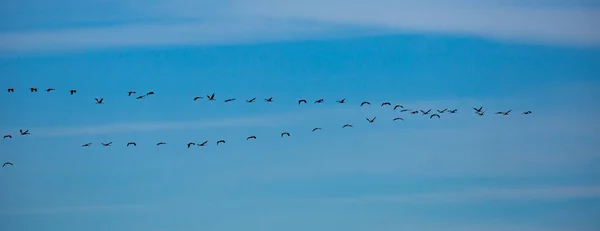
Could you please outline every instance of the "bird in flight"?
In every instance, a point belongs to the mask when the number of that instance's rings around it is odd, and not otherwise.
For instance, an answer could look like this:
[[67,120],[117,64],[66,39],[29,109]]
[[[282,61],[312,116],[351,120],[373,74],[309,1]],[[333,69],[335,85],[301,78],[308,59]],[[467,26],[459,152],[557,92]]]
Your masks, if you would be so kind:
[[533,113],[530,111],[525,111],[527,112],[523,112],[522,114],[527,115]]
[[130,95],[135,94],[137,93],[134,91],[128,91],[128,96],[132,96]]
[[153,95],[156,93],[152,91],[150,91],[145,94],[146,96],[149,95]]
[[113,142],[112,141],[108,143],[100,143],[104,146],[111,146],[111,145]]
[[373,123],[375,121],[376,117],[371,118],[373,119],[366,118],[366,119],[369,123]]
[[25,130],[25,131],[21,129],[20,130],[20,134],[23,135],[30,135],[29,130]]
[[266,97],[265,102],[273,102],[273,97],[269,97],[271,98],[267,98]]
[[381,104],[381,107],[386,106],[391,106],[391,103],[389,102],[385,102]]
[[298,99],[298,105],[300,105],[302,103],[306,103],[308,102],[304,99],[300,99],[299,101]]
[[248,103],[250,103],[255,102],[256,98],[253,98],[245,101]]
[[412,110],[411,114],[417,114],[420,112],[417,110],[413,111]]
[[197,145],[196,144],[195,142],[189,142],[187,145],[188,149],[189,148],[193,145]]
[[420,110],[423,115],[426,115],[432,110],[430,109],[427,111]]
[[12,136],[10,135],[5,135],[4,134],[3,139],[9,138],[12,138]]
[[15,166],[10,162],[6,162],[1,166],[3,167],[7,166],[5,165]]
[[503,116],[509,115],[509,113],[513,110],[509,110],[504,112],[499,111],[501,112],[496,112],[495,114],[505,115]]
[[93,143],[85,143],[87,144],[84,144],[80,147],[88,147]]
[[404,121],[404,119],[400,117],[397,117],[392,120],[394,121],[400,120]]
[[398,108],[404,108],[402,105],[398,104],[394,106],[393,110],[396,110]]
[[30,87],[30,92],[36,92],[39,90],[37,88],[33,87],[31,89]]
[[225,143],[225,140],[218,140],[217,142],[217,146],[219,143]]
[[366,101],[365,101],[360,104],[361,108],[363,105],[370,105],[370,102]]
[[431,116],[430,114],[430,119],[434,117],[440,118],[440,115],[438,114],[432,114]]
[[158,146],[166,144],[165,142],[160,142],[155,145]]
[[404,112],[411,111],[411,109],[403,109],[399,112]]
[[313,129],[312,128],[312,132],[319,130],[322,130],[322,128],[317,127]]
[[7,92],[11,93],[9,92],[14,92],[14,88],[9,88],[8,87]]
[[343,128],[350,127],[354,127],[350,124],[346,124],[341,127]]
[[438,110],[437,109],[438,113],[443,113],[447,111],[449,109],[446,108],[442,110]]
[[136,146],[138,145],[134,142],[128,142],[126,146],[127,146],[127,147],[131,145]]
[[192,99],[195,101],[197,101],[199,99],[203,99],[203,97],[199,96],[197,96]]
[[473,108],[476,112],[477,113],[482,112],[483,107],[482,106],[479,108]]
[[483,111],[479,112],[477,112],[475,113],[479,116],[484,116],[485,112]]
[[207,99],[210,101],[214,101],[215,99],[215,93],[210,94],[212,95],[207,95]]
[[199,146],[205,146],[208,142],[208,140],[204,141],[203,143],[196,145]]
[[76,93],[77,91],[74,89],[72,89],[68,92],[70,92],[70,95],[72,95]]
[[345,103],[346,99],[345,97],[344,99],[338,100],[336,102],[341,104]]
[[323,103],[324,101],[324,99],[322,98],[317,100],[313,103],[315,104],[319,103]]
[[95,99],[97,103],[95,104],[103,104],[103,98],[97,99],[99,98],[95,98]]
[[147,95],[139,95],[141,96],[137,96],[136,99],[142,99]]
[[46,92],[50,92],[56,90],[53,88],[50,88],[46,89]]
[[282,132],[281,135],[282,138],[284,135],[287,135],[289,138],[290,134],[289,132]]
[[455,110],[448,110],[448,112],[452,114],[456,113],[458,109],[453,109]]
[[247,139],[247,140],[252,139],[257,139],[257,137],[253,135],[252,136],[248,136]]
[[227,102],[235,101],[237,99],[235,98],[231,98],[230,99],[226,99],[224,102],[228,103]]

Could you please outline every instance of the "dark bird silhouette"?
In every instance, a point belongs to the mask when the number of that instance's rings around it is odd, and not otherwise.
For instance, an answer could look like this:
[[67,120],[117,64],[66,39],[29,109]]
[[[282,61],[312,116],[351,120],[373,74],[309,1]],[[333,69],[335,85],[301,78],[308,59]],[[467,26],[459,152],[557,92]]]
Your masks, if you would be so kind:
[[31,89],[30,87],[30,92],[36,92],[39,90],[37,88],[33,87]]
[[197,96],[192,99],[195,101],[197,101],[199,99],[203,99],[203,97],[199,96]]
[[302,103],[306,103],[308,102],[304,99],[300,99],[299,101],[298,99],[298,105],[300,105]]
[[366,119],[369,123],[373,123],[375,121],[376,117],[371,118],[373,119],[366,118]]
[[5,165],[15,166],[10,162],[6,162],[1,166],[3,167],[7,166]]
[[289,138],[290,134],[289,132],[282,132],[281,135],[282,138],[284,135],[287,135]]
[[135,94],[137,93],[134,91],[128,91],[128,96],[132,96],[130,95]]
[[411,111],[411,109],[403,109],[399,112],[404,112]]
[[103,98],[97,99],[99,98],[95,98],[95,99],[97,103],[95,104],[103,104]]
[[360,104],[361,108],[363,105],[370,105],[370,102],[366,101],[365,101]]
[[394,106],[393,110],[396,110],[398,108],[404,108],[402,105],[398,104]]
[[440,118],[440,115],[438,114],[432,114],[431,116],[430,114],[430,119],[434,117]]
[[389,102],[385,102],[381,104],[381,107],[386,106],[391,106],[391,103]]
[[14,88],[9,88],[8,87],[7,92],[11,93],[9,92],[14,92]]
[[[203,143],[196,145],[199,146],[205,146],[208,142],[208,140],[204,141]],[[224,141],[223,140],[223,142],[224,142]]]
[[455,110],[448,110],[448,112],[452,114],[456,113],[458,109],[453,109]]
[[319,99],[314,102],[315,104],[319,103],[323,103],[324,101],[324,99],[320,98],[322,99]]
[[257,139],[257,137],[253,135],[252,136],[248,136],[247,139],[247,140],[252,139]]
[[12,136],[10,135],[5,135],[4,134],[3,139],[9,138],[12,138]]
[[350,127],[354,127],[350,124],[346,124],[341,127],[343,128]]
[[250,103],[255,102],[256,98],[253,98],[245,101],[248,103]]
[[197,145],[196,144],[195,142],[190,142],[187,144],[187,148],[189,148],[193,145]]
[[210,94],[212,95],[207,95],[207,99],[210,101],[214,101],[215,99],[215,93]]
[[322,128],[317,127],[313,129],[312,128],[312,132],[319,130],[322,130]]
[[509,113],[513,110],[507,110],[509,111],[502,112],[498,112],[494,113],[496,114],[505,115],[503,116],[509,115]]
[[273,97],[269,97],[271,98],[267,98],[266,97],[265,102],[273,102]]
[[146,96],[150,95],[154,95],[156,93],[152,91],[150,91],[145,94]]
[[25,130],[25,131],[21,129],[20,130],[20,134],[23,135],[30,135],[29,130]]
[[100,143],[104,146],[110,146],[113,142],[112,141],[108,143]]
[[72,95],[76,93],[78,91],[74,89],[72,89],[68,92],[70,92],[70,95]]
[[449,109],[446,108],[442,110],[437,110],[438,113],[443,113],[447,111]]
[[417,110],[413,111],[412,110],[411,114],[417,114],[420,112]]
[[84,144],[80,147],[88,147],[93,143],[85,143],[87,144]]
[[397,117],[392,120],[394,121],[400,120],[404,121],[404,119],[400,117]]
[[141,96],[137,96],[136,99],[142,99],[146,96],[144,95],[139,95]]
[[218,140],[217,143],[218,146],[219,144],[220,143],[224,143],[222,144],[226,143],[225,140]]
[[527,112],[523,112],[522,114],[527,115],[533,113],[530,111],[525,111]]
[[50,88],[46,89],[46,92],[50,92],[56,90],[53,88]]
[[226,99],[224,102],[228,103],[227,102],[235,101],[237,99],[235,98],[231,98],[230,99]]
[[131,145],[136,146],[138,145],[134,142],[128,142],[126,146],[130,146]]
[[420,110],[423,115],[426,115],[432,110],[430,109],[427,111]]
[[482,112],[483,107],[482,106],[479,108],[473,108],[476,112],[477,113]]
[[485,112],[483,111],[479,111],[481,112],[477,112],[475,113],[479,116],[484,116]]
[[155,145],[158,146],[166,144],[165,142],[160,142]]
[[338,100],[336,102],[341,104],[345,103],[346,99],[345,97],[344,99]]

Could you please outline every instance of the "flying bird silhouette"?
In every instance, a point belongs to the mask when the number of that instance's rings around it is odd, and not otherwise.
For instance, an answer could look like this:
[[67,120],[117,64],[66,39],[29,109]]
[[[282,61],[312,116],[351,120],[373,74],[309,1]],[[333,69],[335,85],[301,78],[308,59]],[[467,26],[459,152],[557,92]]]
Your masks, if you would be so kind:
[[29,130],[25,130],[25,131],[21,129],[20,130],[20,134],[23,135],[30,135]]
[[166,144],[165,142],[160,142],[155,145],[158,146]]
[[404,112],[411,111],[411,109],[403,109],[399,112]]
[[394,106],[393,110],[396,110],[398,108],[404,108],[402,105],[398,104]]
[[371,118],[373,119],[366,118],[366,119],[369,123],[373,123],[375,121],[376,117]]
[[193,145],[197,145],[196,144],[195,142],[190,142],[187,144],[187,148],[189,148]]
[[381,107],[386,106],[391,106],[391,103],[389,102],[385,102],[381,104]]
[[365,101],[360,104],[361,108],[363,105],[370,105],[370,102],[366,101]]
[[345,103],[346,99],[345,97],[344,99],[338,100],[336,102],[341,104]]
[[46,92],[50,92],[56,90],[53,88],[50,88],[46,89]]
[[96,104],[103,104],[103,98],[97,99],[99,98],[95,98],[96,102]]
[[128,91],[128,96],[132,96],[130,95],[135,94],[137,93],[134,91]]
[[196,145],[199,146],[205,146],[208,142],[208,140],[204,141],[203,143]]
[[412,110],[411,114],[417,114],[420,112],[417,110],[413,111]]
[[423,115],[426,115],[432,110],[430,109],[427,111],[420,110]]
[[226,143],[225,140],[218,140],[217,143],[218,146],[220,143],[224,143],[222,144]]
[[253,98],[245,101],[248,103],[250,103],[255,102],[256,98]]
[[145,94],[146,96],[150,95],[154,95],[156,93],[152,91],[150,91]]
[[235,101],[237,99],[235,98],[231,98],[230,99],[226,99],[224,102],[228,103],[227,102]]
[[253,135],[252,136],[248,136],[247,139],[247,140],[252,139],[257,139],[257,137]]
[[455,110],[448,110],[448,112],[452,114],[456,113],[458,109],[453,109]]
[[36,92],[39,90],[37,88],[33,87],[31,89],[30,87],[30,92]]
[[502,112],[502,111],[494,113],[496,114],[505,115],[503,116],[509,115],[509,113],[513,110],[507,110],[509,111]]
[[104,146],[110,146],[113,142],[112,141],[108,143],[100,143]]
[[70,92],[70,95],[72,95],[78,92],[76,91],[78,90],[72,89],[68,92]]
[[289,132],[282,132],[281,135],[282,138],[284,135],[287,135],[289,138],[290,134]]
[[434,117],[440,118],[440,115],[438,114],[432,114],[431,116],[430,114],[430,119]]
[[131,145],[136,146],[138,145],[134,142],[128,142],[126,146],[127,146],[127,147]]
[[3,167],[7,166],[5,165],[15,166],[10,162],[6,162],[1,166]]
[[476,112],[477,113],[482,112],[483,107],[481,105],[480,108],[473,108]]
[[312,132],[319,130],[322,130],[322,128],[317,127],[313,129],[312,128]]
[[437,110],[438,113],[443,113],[447,111],[449,109],[446,108],[442,110]]
[[346,124],[341,127],[343,128],[350,127],[354,127],[350,124]]
[[197,101],[199,99],[203,99],[203,97],[199,96],[197,96],[192,99],[195,101]]
[[400,120],[404,121],[404,119],[400,117],[397,117],[392,120],[394,121]]
[[3,138],[4,139],[8,138],[12,138],[12,135],[4,135]]
[[526,111],[521,114],[527,115],[533,113],[530,111]]
[[137,96],[136,99],[142,99],[147,95],[139,95],[141,96]]
[[15,89],[13,88],[9,88],[8,87],[7,92],[11,93],[9,92],[14,92]]
[[82,145],[80,146],[82,147],[88,147],[93,143],[87,143]]
[[298,105],[300,105],[302,103],[306,103],[308,102],[304,99],[300,99],[299,101],[298,99]]
[[324,98],[323,100],[322,98],[317,100],[313,103],[315,104],[319,103],[323,103],[324,102]]
[[273,97],[269,97],[271,98],[267,98],[266,97],[265,102],[273,102]]
[[485,112],[483,111],[479,111],[481,112],[477,112],[475,113],[479,116],[484,116]]
[[207,99],[210,101],[214,101],[215,99],[215,93],[210,94],[212,95],[207,95]]

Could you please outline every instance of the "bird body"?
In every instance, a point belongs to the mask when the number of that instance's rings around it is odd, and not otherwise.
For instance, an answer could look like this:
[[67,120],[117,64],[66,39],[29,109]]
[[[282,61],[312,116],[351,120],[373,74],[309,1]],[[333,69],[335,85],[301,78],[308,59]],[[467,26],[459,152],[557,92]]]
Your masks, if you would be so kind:
[[319,130],[322,130],[322,128],[317,127],[313,129],[312,132]]
[[103,104],[103,98],[97,99],[99,98],[95,98],[96,102],[96,104]]
[[289,138],[290,134],[289,132],[282,132],[281,135],[282,138],[284,135],[287,135]]
[[46,88],[46,92],[54,91],[56,89],[52,88],[48,88],[47,90]]
[[308,102],[304,99],[300,99],[299,101],[298,99],[298,105],[300,105],[302,103],[306,103]]
[[423,115],[428,115],[426,114],[430,113],[431,109],[430,109],[426,111],[420,110]]
[[229,98],[231,99],[227,99],[223,102],[229,102],[234,101],[237,99],[235,98]]
[[134,142],[128,142],[126,146],[130,146],[131,145],[136,146],[138,145]]
[[207,140],[202,143],[197,145],[200,146],[205,146],[208,142],[208,140]]
[[527,115],[533,113],[530,111],[525,111],[527,112],[523,112],[522,114]]
[[85,144],[84,144],[80,147],[87,147],[91,146],[92,143],[87,143]]
[[12,138],[12,135],[4,135],[3,138],[4,139],[8,138]]
[[440,115],[438,114],[432,114],[431,116],[430,114],[430,119],[434,117],[440,118]]
[[195,142],[190,142],[187,144],[187,148],[189,148],[193,145],[197,145],[196,144]]
[[266,97],[265,102],[273,102],[273,97],[269,97],[271,98],[267,98]]
[[392,120],[394,121],[400,120],[404,121],[404,119],[400,117],[397,117]]
[[248,136],[247,139],[247,140],[252,139],[257,139],[257,137],[253,135],[252,136]]
[[343,128],[350,127],[354,127],[350,124],[346,124],[341,127]]
[[13,88],[9,88],[8,87],[7,92],[11,93],[9,92],[14,92],[15,89]]
[[361,108],[363,105],[370,105],[370,102],[366,101],[365,101],[360,104]]
[[226,143],[225,140],[218,140],[217,143],[218,146],[220,143]]
[[20,129],[20,134],[23,135],[30,135],[29,130],[24,130]]
[[5,165],[15,166],[10,162],[6,162],[1,166],[3,167],[7,166]]
[[324,99],[320,98],[322,99],[319,99],[314,102],[315,104],[319,103],[323,103],[324,101]]
[[158,146],[166,144],[165,142],[160,142],[155,145]]
[[342,99],[335,102],[342,104],[345,103],[346,99],[345,97],[344,99]]
[[257,98],[253,98],[245,101],[248,103],[251,103],[255,101],[256,99]]
[[72,95],[76,93],[78,91],[74,89],[72,89],[68,92],[70,92],[70,95]]
[[132,96],[130,95],[135,94],[137,93],[134,91],[129,91],[128,94],[128,96]]
[[104,146],[111,146],[111,145],[113,142],[112,141],[108,143],[100,143]]
[[31,89],[30,87],[30,92],[36,92],[39,90],[37,88],[33,87]]
[[398,108],[404,108],[402,105],[398,104],[394,106],[393,110],[396,110]]
[[381,104],[381,107],[386,106],[391,106],[391,103],[389,102],[385,102]]

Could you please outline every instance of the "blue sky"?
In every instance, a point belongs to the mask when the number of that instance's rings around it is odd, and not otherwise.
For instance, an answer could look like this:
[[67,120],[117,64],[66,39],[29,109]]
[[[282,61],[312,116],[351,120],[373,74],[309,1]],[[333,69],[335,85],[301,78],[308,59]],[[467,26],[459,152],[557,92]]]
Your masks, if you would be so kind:
[[[176,231],[199,230],[217,231],[244,230],[380,230],[469,231],[473,230],[562,231],[598,230],[600,224],[595,218],[600,212],[600,149],[599,124],[600,57],[599,4],[595,1],[441,1],[363,1],[313,0],[157,1],[65,1],[60,6],[44,0],[30,0],[18,2],[0,1],[0,103],[3,109],[0,132],[15,137],[0,141],[0,161],[12,161],[15,167],[0,168],[0,220],[6,230],[115,230]],[[436,120],[379,107],[384,100],[413,109],[459,108],[459,113]],[[140,101],[126,95],[128,90],[157,93]],[[210,140],[209,147],[185,148],[186,142]],[[476,118],[471,108],[482,104],[490,115]],[[215,92],[217,102],[191,99]],[[490,113],[510,109],[515,113],[509,117],[495,116]],[[17,136],[20,128],[30,129],[32,136]],[[366,99],[374,104],[368,108],[357,106]],[[139,143],[136,148],[124,147],[129,140]],[[255,104],[242,103],[253,96],[259,98]],[[95,105],[95,97],[104,98],[105,105]],[[217,139],[227,139],[226,145],[214,146]],[[301,97],[310,101],[305,105],[295,105]],[[364,117],[375,117],[378,121],[369,125]],[[42,91],[29,94],[28,87],[38,87]],[[345,106],[333,102],[342,98],[349,100]],[[278,137],[283,130],[292,133],[292,137]],[[113,141],[113,147],[101,147],[99,143]],[[341,129],[344,123],[355,124],[353,129]],[[238,98],[231,104],[222,103],[225,98]],[[245,141],[248,135],[257,135],[257,141]],[[261,100],[273,96],[275,102],[268,104]],[[16,93],[5,93],[7,87],[16,87]],[[90,148],[79,148],[86,142],[94,142]],[[73,88],[79,91],[72,97],[67,92]],[[532,109],[530,117],[518,114]],[[324,97],[325,104],[311,103]],[[391,121],[398,115],[406,121]],[[169,144],[157,148],[159,140]],[[57,92],[43,92],[52,86]],[[312,134],[313,127],[324,128]]]

